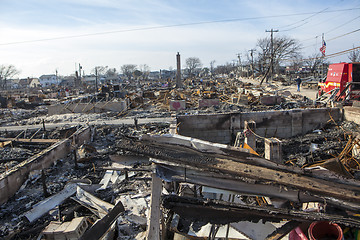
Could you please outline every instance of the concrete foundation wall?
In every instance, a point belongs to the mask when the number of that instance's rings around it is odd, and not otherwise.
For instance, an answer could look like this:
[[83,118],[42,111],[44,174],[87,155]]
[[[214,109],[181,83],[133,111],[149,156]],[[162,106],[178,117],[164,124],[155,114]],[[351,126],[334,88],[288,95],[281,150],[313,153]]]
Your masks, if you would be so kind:
[[177,116],[177,123],[179,124],[178,129],[178,133],[181,135],[192,137],[213,142],[222,143],[226,143],[230,142],[232,135],[231,126],[231,122],[232,116],[229,114],[220,114],[216,115],[204,115],[182,116]]
[[127,107],[126,101],[121,101],[119,102],[101,102],[88,104],[86,103],[72,103],[68,105],[65,104],[53,105],[48,106],[48,114],[51,115],[57,114],[76,113],[96,113],[109,111],[120,112],[126,109]]
[[339,120],[341,116],[340,108],[321,108],[319,109],[299,109],[279,111],[251,112],[225,114],[207,115],[193,115],[179,116],[177,117],[178,129],[178,133],[182,135],[197,138],[208,141],[229,144],[234,140],[236,133],[244,130],[244,122],[252,120],[256,121],[256,133],[263,137],[268,137],[287,138],[301,134],[304,134],[314,129],[319,128],[329,120],[331,115],[335,121]]
[[15,194],[25,181],[31,171],[36,170],[44,169],[49,167],[54,162],[59,159],[66,157],[70,153],[72,144],[79,145],[85,142],[90,140],[91,131],[90,127],[80,129],[76,132],[69,138],[55,143],[46,149],[15,166],[8,171],[0,175],[0,204],[6,202],[9,198]]
[[5,202],[12,196],[13,196],[25,181],[31,171],[36,170],[43,169],[48,167],[56,160],[64,157],[70,152],[71,142],[67,139],[54,144],[36,155],[17,165],[8,171],[0,175],[0,204]]
[[344,120],[349,121],[351,121],[357,124],[360,124],[360,107],[344,107]]

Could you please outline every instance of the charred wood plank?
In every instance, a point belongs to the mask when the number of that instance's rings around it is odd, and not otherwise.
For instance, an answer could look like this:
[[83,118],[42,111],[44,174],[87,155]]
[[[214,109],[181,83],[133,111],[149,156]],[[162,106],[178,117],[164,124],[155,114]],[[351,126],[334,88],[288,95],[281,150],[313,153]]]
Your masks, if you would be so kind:
[[295,228],[300,225],[300,222],[296,221],[290,221],[284,224],[284,225],[277,229],[272,233],[268,235],[265,239],[266,240],[279,240],[286,236],[289,233]]
[[[175,163],[179,166],[187,168],[195,168],[199,170],[231,175],[235,177],[245,177],[259,181],[263,184],[271,185],[276,184],[301,190],[306,191],[315,196],[328,197],[332,197],[341,200],[352,202],[360,202],[360,187],[356,181],[354,185],[350,185],[348,182],[342,183],[316,178],[315,177],[277,169],[271,169],[266,167],[254,165],[244,162],[237,161],[229,157],[224,155],[204,153],[188,147],[165,144],[159,144],[152,142],[148,142],[144,141],[140,142],[132,141],[126,142],[124,139],[119,145],[121,148],[161,160],[166,163],[171,164]],[[249,155],[243,156],[240,153],[238,158],[243,160]]]
[[347,178],[335,173],[331,171],[324,172],[324,171],[320,174],[315,170],[305,169],[293,166],[288,166],[276,163],[266,159],[250,153],[249,149],[238,148],[223,144],[215,143],[189,137],[178,135],[143,135],[140,140],[162,145],[169,144],[176,145],[194,149],[200,152],[207,153],[211,153],[215,154],[220,157],[225,155],[227,159],[252,165],[260,166],[272,169],[279,170],[286,172],[301,174],[305,176],[310,176],[316,178],[328,180],[335,182],[343,183],[351,185],[360,186],[360,181],[355,181],[351,178]]
[[161,161],[156,159],[151,159],[156,163],[156,172],[159,177],[168,182],[186,182],[195,184],[205,186],[236,192],[238,194],[273,197],[284,199],[294,202],[321,202],[325,201],[329,204],[353,211],[360,211],[360,204],[351,202],[337,200],[337,199],[325,197],[313,196],[304,191],[300,191],[299,189],[295,189],[274,184],[271,185],[250,179],[241,177],[235,177],[229,175],[212,173],[195,169],[189,169],[175,166],[163,165]]
[[186,197],[182,197],[174,195],[168,195],[163,198],[162,205],[166,208],[171,210],[178,214],[182,217],[193,221],[208,222],[214,224],[226,224],[231,222],[246,221],[252,221],[257,222],[261,220],[266,221],[278,222],[284,219],[292,220],[301,222],[308,221],[330,221],[349,226],[359,228],[360,226],[360,218],[356,217],[314,212],[305,212],[297,210],[293,210],[263,206],[250,205],[238,203],[232,203],[216,200],[205,200]]
[[81,236],[80,240],[97,240],[101,238],[107,231],[111,226],[113,222],[117,219],[120,214],[121,213],[125,211],[125,210],[120,200],[109,213],[100,220],[95,223],[90,229],[86,231],[82,237]]
[[0,137],[0,141],[2,142],[9,141],[17,142],[30,143],[55,143],[59,141],[59,139],[29,139],[13,138],[6,138]]

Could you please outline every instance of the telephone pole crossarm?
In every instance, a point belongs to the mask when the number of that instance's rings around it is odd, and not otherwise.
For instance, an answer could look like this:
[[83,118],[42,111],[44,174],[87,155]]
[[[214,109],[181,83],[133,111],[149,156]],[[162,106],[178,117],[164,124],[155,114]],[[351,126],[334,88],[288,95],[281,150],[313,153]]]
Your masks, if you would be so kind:
[[271,75],[270,73],[271,81],[273,80],[273,76],[274,68],[273,69],[274,62],[274,58],[273,43],[273,33],[275,32],[279,32],[279,30],[278,30],[270,29],[272,30],[267,30],[264,32],[270,32],[271,34],[271,49],[270,47],[271,52],[270,67]]

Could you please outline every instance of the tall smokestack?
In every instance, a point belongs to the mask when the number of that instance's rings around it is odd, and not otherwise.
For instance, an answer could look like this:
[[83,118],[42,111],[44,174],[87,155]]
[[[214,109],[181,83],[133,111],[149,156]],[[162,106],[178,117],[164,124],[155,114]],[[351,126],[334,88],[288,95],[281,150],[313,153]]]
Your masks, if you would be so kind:
[[177,66],[176,81],[176,86],[177,88],[181,88],[182,87],[181,76],[181,67],[180,56],[179,51],[176,56]]

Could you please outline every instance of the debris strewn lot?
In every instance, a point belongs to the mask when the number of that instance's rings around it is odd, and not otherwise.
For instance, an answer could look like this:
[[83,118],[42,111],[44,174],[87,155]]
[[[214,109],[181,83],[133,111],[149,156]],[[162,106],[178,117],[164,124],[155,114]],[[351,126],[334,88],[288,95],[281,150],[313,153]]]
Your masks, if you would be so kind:
[[[237,139],[239,147],[234,147],[234,138],[226,145],[174,134],[179,126],[175,115],[192,115],[212,113],[208,116],[224,113],[263,111],[264,116],[268,110],[298,109],[318,106],[313,100],[286,90],[284,85],[260,87],[248,83],[224,80],[220,81],[206,81],[200,86],[190,86],[186,89],[161,89],[138,92],[130,88],[121,99],[127,102],[127,107],[120,111],[110,110],[95,112],[68,112],[77,110],[69,104],[93,106],[92,111],[97,108],[95,97],[81,98],[62,103],[62,108],[67,109],[65,114],[46,115],[46,107],[41,106],[31,110],[3,110],[0,154],[0,190],[10,186],[11,181],[17,182],[19,188],[0,205],[0,237],[7,239],[126,239],[178,239],[181,235],[191,239],[266,239],[280,239],[299,227],[305,234],[311,223],[321,221],[337,224],[342,230],[346,239],[351,239],[360,226],[359,210],[360,178],[358,125],[349,121],[338,121],[332,118],[303,135],[279,139],[281,143],[282,162],[278,163],[266,158],[264,136],[256,135],[256,154],[245,143],[246,133]],[[150,118],[160,118],[158,123],[151,122]]]

